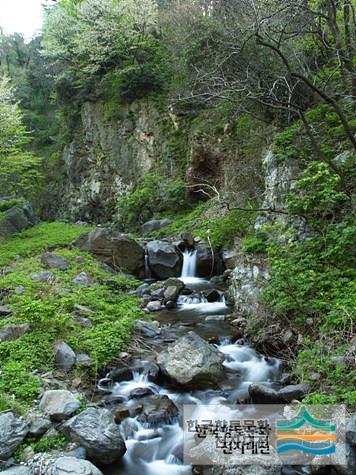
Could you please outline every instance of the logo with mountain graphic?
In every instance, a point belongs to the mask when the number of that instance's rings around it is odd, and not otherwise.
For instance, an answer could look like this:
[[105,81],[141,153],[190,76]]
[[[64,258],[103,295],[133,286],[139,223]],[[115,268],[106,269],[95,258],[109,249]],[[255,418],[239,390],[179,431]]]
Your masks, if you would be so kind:
[[282,454],[291,451],[301,451],[306,454],[321,455],[328,455],[336,452],[336,426],[329,420],[320,420],[313,417],[303,405],[296,416],[286,421],[276,421],[276,433],[277,453]]

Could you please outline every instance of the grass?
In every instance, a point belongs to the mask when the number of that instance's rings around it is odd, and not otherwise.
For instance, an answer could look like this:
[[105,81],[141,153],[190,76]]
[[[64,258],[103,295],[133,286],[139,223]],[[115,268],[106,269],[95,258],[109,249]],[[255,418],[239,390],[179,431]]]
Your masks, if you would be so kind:
[[165,216],[173,220],[172,224],[150,234],[151,237],[160,238],[167,236],[178,236],[184,231],[190,231],[195,235],[206,241],[210,241],[213,248],[217,250],[223,247],[232,245],[236,238],[244,236],[255,221],[256,213],[252,212],[245,212],[238,210],[225,211],[210,201],[205,203],[201,203],[195,207],[192,211],[183,213],[177,216]]
[[[136,288],[140,283],[121,276],[114,276],[103,270],[100,264],[89,254],[64,247],[80,234],[84,229],[59,223],[45,223],[24,232],[7,241],[1,242],[2,265],[12,263],[0,283],[0,290],[5,292],[4,303],[9,304],[12,310],[12,316],[1,321],[2,326],[11,323],[28,323],[32,331],[13,341],[6,341],[0,344],[0,357],[2,373],[0,379],[0,410],[11,408],[18,412],[29,407],[40,393],[41,381],[37,375],[54,369],[54,344],[59,341],[67,341],[76,352],[86,352],[91,358],[92,364],[90,369],[77,368],[73,371],[85,371],[89,378],[102,366],[109,362],[123,349],[129,340],[133,327],[133,321],[143,315],[135,296],[127,294],[128,290]],[[58,246],[54,252],[67,260],[69,267],[67,271],[51,270],[56,278],[50,282],[40,282],[31,279],[31,275],[43,269],[40,258],[44,250]],[[89,316],[92,323],[92,328],[83,328],[72,319],[76,304],[87,307],[93,311]],[[94,285],[85,287],[71,281],[79,272],[86,272]],[[11,261],[10,256],[4,252],[11,249],[10,255],[22,257]],[[23,293],[14,292],[19,285],[23,287]]]
[[72,241],[76,239],[84,232],[92,229],[92,227],[85,227],[75,226],[59,222],[42,223],[37,226],[28,229],[14,236],[10,239],[4,240],[0,240],[0,267],[5,266],[11,263],[19,257],[27,257],[32,256],[53,247],[62,247],[67,245]]

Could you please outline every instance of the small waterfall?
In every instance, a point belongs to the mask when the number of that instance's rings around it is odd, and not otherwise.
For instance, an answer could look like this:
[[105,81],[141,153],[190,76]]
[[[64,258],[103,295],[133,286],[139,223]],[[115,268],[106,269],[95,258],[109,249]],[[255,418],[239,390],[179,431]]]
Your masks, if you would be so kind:
[[197,251],[193,249],[194,250],[190,250],[186,249],[183,253],[183,265],[181,275],[182,278],[196,277],[197,263]]
[[153,277],[151,269],[149,264],[149,260],[147,250],[145,253],[145,279],[152,279]]

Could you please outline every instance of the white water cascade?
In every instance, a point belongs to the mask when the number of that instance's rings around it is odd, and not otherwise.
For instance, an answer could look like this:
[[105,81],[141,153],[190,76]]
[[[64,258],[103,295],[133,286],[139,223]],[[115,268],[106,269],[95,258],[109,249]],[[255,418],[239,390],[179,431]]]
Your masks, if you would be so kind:
[[[115,384],[113,390],[114,395],[123,397],[125,406],[133,412],[138,400],[130,398],[131,391],[138,388],[149,388],[155,395],[167,395],[181,411],[184,404],[195,405],[194,417],[207,419],[209,415],[206,411],[207,405],[211,407],[212,414],[216,413],[217,405],[222,418],[233,418],[236,408],[231,408],[228,404],[235,404],[237,399],[246,397],[248,393],[248,387],[251,382],[258,382],[271,383],[276,380],[281,362],[274,358],[267,359],[263,356],[258,354],[249,346],[237,343],[232,343],[227,339],[217,347],[225,356],[224,366],[230,371],[226,376],[224,392],[213,390],[200,390],[184,392],[171,390],[149,381],[147,374],[144,369],[133,372],[133,379]],[[125,440],[127,451],[121,462],[104,473],[108,475],[171,475],[193,475],[192,467],[184,464],[181,458],[183,443],[183,431],[178,418],[163,421],[157,425],[140,422],[137,416],[124,419],[120,426],[121,433]]]
[[183,263],[181,275],[181,279],[185,282],[194,281],[198,278],[196,278],[197,264],[197,252],[194,248],[193,250],[186,249],[183,253]]

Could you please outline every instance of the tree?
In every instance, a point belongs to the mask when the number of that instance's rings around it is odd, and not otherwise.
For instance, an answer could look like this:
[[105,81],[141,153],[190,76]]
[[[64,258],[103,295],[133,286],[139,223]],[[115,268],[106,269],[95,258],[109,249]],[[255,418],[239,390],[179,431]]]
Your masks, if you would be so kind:
[[27,196],[33,194],[39,185],[39,181],[41,177],[40,169],[42,160],[30,152],[26,151],[26,146],[31,140],[27,130],[23,123],[23,115],[15,99],[13,89],[8,78],[4,77],[0,79],[0,195],[23,195]]
[[76,86],[93,88],[96,83],[96,79],[100,78],[109,71],[115,68],[123,69],[134,64],[140,66],[145,60],[146,50],[151,47],[157,22],[157,6],[154,0],[145,0],[138,2],[131,0],[85,0],[78,2],[71,0],[63,0],[47,11],[44,26],[44,34],[42,54],[51,64],[57,67],[57,79],[65,78],[75,82]]

